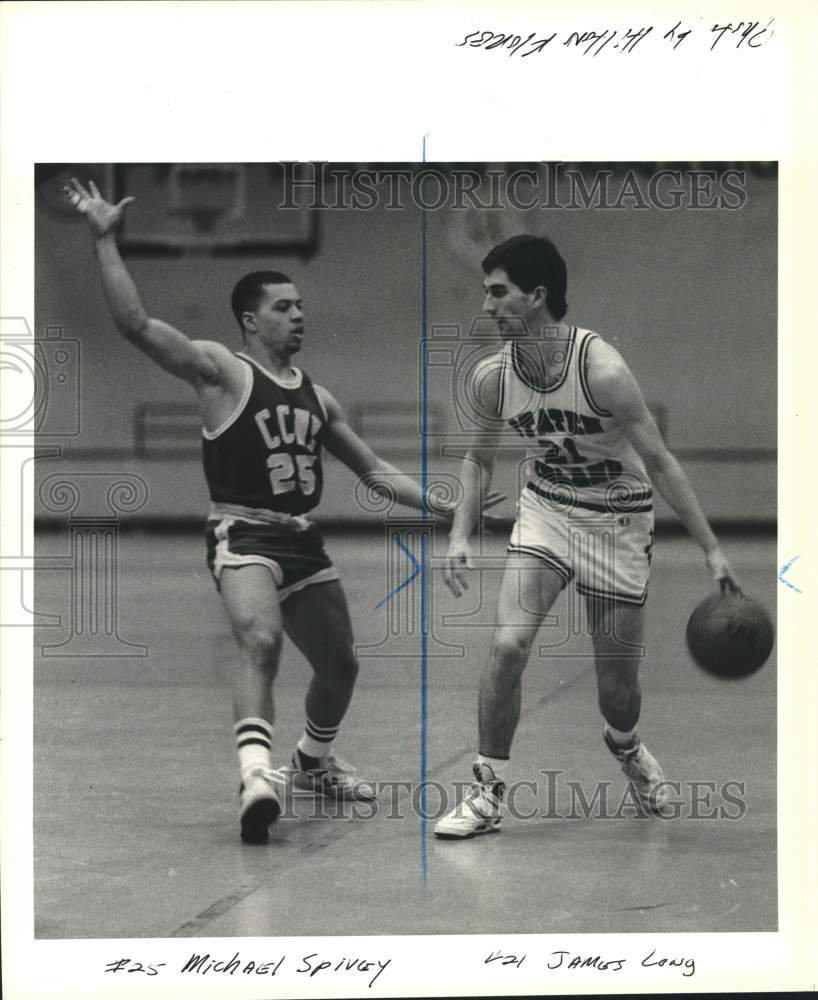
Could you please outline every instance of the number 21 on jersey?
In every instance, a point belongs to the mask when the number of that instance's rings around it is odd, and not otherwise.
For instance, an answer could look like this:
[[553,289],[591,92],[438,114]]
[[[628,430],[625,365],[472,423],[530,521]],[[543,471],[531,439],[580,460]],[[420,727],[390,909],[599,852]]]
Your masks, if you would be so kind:
[[293,457],[287,452],[271,453],[267,459],[270,482],[274,495],[293,492],[297,489],[305,496],[312,494],[315,488],[315,475],[312,468],[316,460],[316,455],[297,455],[294,462]]

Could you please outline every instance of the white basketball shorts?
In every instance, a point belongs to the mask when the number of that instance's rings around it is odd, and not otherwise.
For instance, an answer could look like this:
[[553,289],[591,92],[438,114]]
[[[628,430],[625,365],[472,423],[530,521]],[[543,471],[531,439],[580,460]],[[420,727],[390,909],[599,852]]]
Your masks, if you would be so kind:
[[625,512],[596,511],[578,506],[563,505],[543,499],[527,488],[522,491],[508,549],[509,554],[532,556],[557,572],[566,587],[573,579],[577,591],[581,594],[642,605],[646,600],[653,543],[653,511]]

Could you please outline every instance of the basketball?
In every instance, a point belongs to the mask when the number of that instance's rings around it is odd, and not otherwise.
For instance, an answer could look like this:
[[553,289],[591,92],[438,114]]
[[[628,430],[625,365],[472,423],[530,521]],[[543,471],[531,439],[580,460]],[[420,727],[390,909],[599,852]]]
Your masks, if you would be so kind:
[[689,619],[686,634],[688,648],[695,662],[705,671],[720,678],[736,679],[748,676],[757,671],[769,658],[774,642],[774,629],[768,613],[760,603],[740,593],[714,593],[700,602]]

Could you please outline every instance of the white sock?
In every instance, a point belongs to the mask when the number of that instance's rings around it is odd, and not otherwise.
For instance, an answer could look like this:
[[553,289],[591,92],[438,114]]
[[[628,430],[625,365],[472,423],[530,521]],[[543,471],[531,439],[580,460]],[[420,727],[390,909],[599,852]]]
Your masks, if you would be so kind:
[[484,764],[490,767],[496,778],[501,781],[505,781],[506,774],[510,761],[508,758],[502,759],[488,756],[478,753],[476,762],[479,766]]
[[273,729],[272,725],[265,719],[251,717],[242,719],[235,723],[234,728],[236,736],[240,769],[242,773],[255,766],[261,765],[270,768],[272,767],[271,744]]
[[619,746],[624,748],[628,748],[632,746],[636,737],[636,732],[634,728],[628,731],[621,731],[606,723],[606,730],[614,742]]
[[307,718],[305,729],[297,744],[297,748],[304,754],[310,757],[319,759],[325,757],[332,751],[334,739],[338,733],[339,725],[324,727],[318,726]]

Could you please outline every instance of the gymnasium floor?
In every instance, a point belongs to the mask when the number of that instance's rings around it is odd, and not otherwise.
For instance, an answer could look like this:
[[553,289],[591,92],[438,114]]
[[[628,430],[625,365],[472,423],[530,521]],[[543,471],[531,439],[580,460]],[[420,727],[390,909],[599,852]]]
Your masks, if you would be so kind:
[[[35,806],[34,827],[36,936],[50,938],[529,932],[763,931],[776,929],[776,849],[775,656],[760,673],[741,683],[718,682],[699,673],[687,659],[683,633],[688,612],[708,588],[708,579],[693,542],[657,540],[646,642],[642,736],[681,787],[682,817],[673,820],[643,819],[621,805],[625,778],[602,745],[588,637],[574,636],[553,655],[532,660],[524,679],[523,710],[509,781],[540,780],[539,791],[521,788],[519,809],[536,817],[507,819],[502,833],[462,843],[435,841],[412,810],[412,792],[390,792],[373,818],[315,817],[312,800],[295,800],[264,848],[240,845],[236,817],[237,772],[226,681],[236,654],[196,535],[130,535],[120,539],[119,631],[122,638],[149,646],[148,657],[128,659],[40,657],[35,659]],[[374,609],[388,592],[382,537],[328,535],[327,546],[343,575],[359,644],[370,646],[338,751],[376,781],[418,781],[420,766],[420,636],[387,638],[386,608]],[[479,586],[457,603],[434,573],[431,653],[445,651],[440,642],[463,644],[467,656],[430,658],[428,677],[428,776],[452,794],[452,782],[468,780],[475,738],[476,686],[497,578],[486,575],[486,608],[479,610]],[[284,765],[300,732],[307,666],[288,643],[276,688],[278,714],[273,754]],[[724,545],[747,590],[774,609],[776,594],[774,541],[733,538]],[[36,609],[68,616],[69,573],[53,572],[37,579]],[[578,782],[589,801],[596,782],[608,782],[608,818],[571,813],[571,782]],[[55,532],[38,539],[38,554],[67,552],[67,536]],[[39,628],[38,644],[59,642],[68,635],[63,627]],[[542,770],[561,772],[550,779],[556,800],[548,803]],[[746,804],[738,808],[722,795],[727,781],[745,782],[726,791]],[[472,614],[467,623],[441,625],[441,616]],[[544,642],[561,634],[557,623],[541,634]],[[709,818],[720,805],[738,818]],[[436,786],[429,786],[428,809],[437,807]],[[495,538],[490,549],[500,555],[504,539]],[[555,612],[565,621],[565,596]]]

